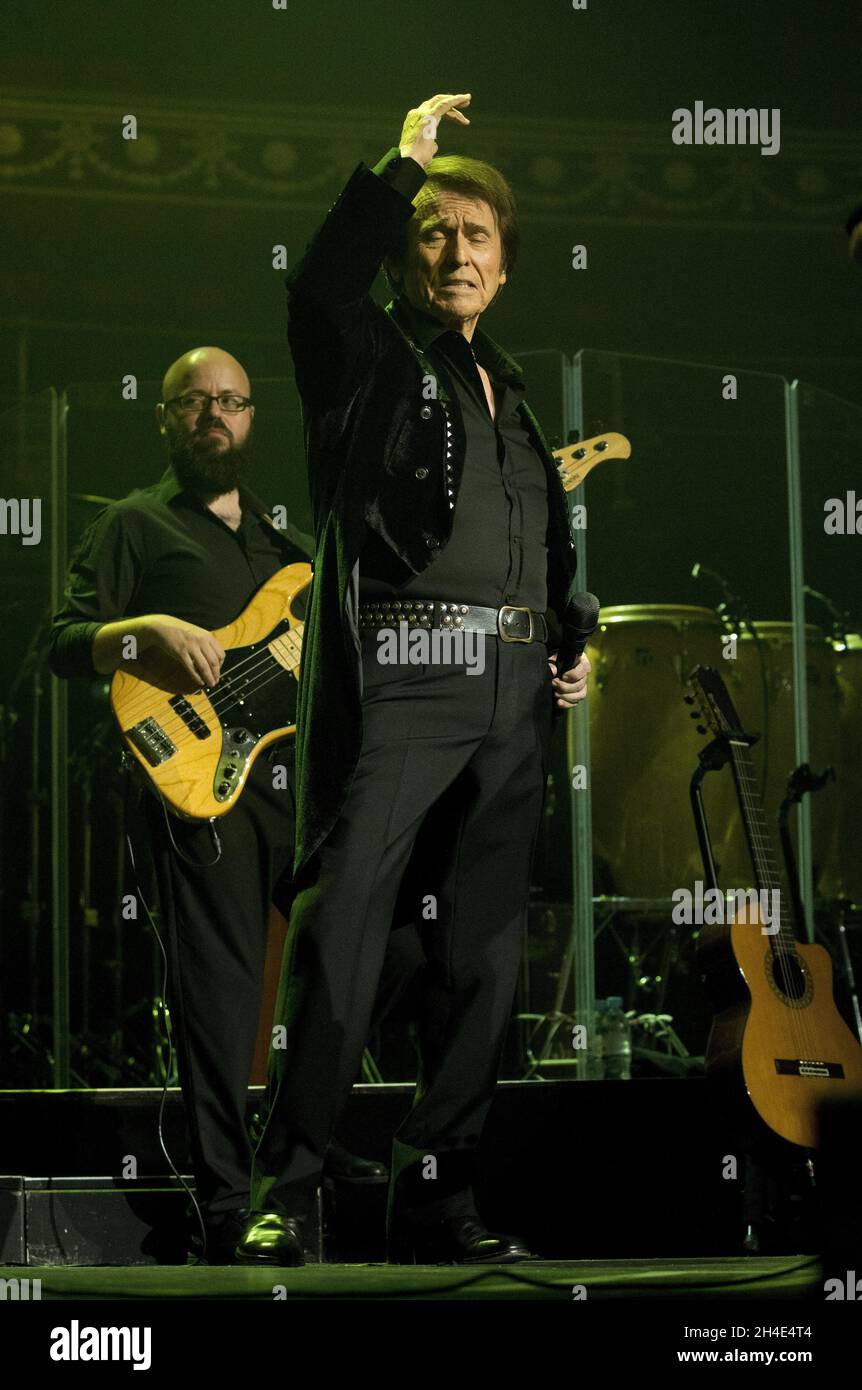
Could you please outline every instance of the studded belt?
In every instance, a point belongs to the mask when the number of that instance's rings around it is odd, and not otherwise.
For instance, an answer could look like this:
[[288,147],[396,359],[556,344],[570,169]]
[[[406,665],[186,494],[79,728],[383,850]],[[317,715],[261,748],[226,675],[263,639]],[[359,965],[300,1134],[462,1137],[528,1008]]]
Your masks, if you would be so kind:
[[499,636],[503,641],[527,643],[535,641],[547,642],[548,630],[544,615],[527,607],[504,605],[499,609],[437,600],[402,600],[380,599],[371,601],[361,601],[359,605],[359,628],[364,631],[389,628],[406,621],[409,627],[437,628],[455,630],[473,630]]

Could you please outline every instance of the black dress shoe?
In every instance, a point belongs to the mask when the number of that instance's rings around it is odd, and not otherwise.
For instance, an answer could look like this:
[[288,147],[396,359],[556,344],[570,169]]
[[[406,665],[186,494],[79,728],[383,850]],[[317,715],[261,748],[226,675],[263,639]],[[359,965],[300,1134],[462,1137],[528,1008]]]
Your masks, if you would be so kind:
[[224,1212],[205,1216],[204,1225],[206,1236],[205,1246],[200,1230],[193,1231],[189,1239],[187,1265],[230,1265],[235,1263],[235,1249],[248,1221],[250,1213],[248,1208],[237,1208]]
[[445,1220],[432,1225],[404,1220],[390,1231],[387,1242],[388,1263],[464,1264],[468,1265],[483,1264],[512,1263],[531,1258],[531,1252],[517,1237],[489,1232],[478,1216],[467,1216]]
[[386,1165],[380,1162],[363,1158],[353,1154],[340,1145],[332,1143],[327,1150],[323,1167],[324,1176],[336,1179],[337,1181],[358,1184],[376,1184],[388,1182],[389,1174]]
[[302,1225],[297,1219],[270,1212],[251,1212],[244,1230],[236,1246],[235,1263],[245,1265],[262,1265],[288,1267],[305,1265]]

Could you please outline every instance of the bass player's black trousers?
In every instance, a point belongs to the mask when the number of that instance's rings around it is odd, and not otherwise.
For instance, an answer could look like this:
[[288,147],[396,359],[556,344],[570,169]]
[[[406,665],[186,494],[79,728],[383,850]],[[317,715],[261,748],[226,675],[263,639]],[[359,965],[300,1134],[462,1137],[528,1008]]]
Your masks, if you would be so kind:
[[268,1119],[254,1157],[252,1209],[304,1217],[320,1176],[324,1153],[357,1070],[381,974],[396,899],[414,843],[424,822],[426,882],[418,874],[413,889],[424,953],[419,1024],[421,1067],[413,1109],[395,1137],[390,1205],[424,1217],[472,1211],[474,1160],[485,1117],[492,1099],[519,969],[533,853],[543,802],[555,702],[545,646],[486,639],[484,673],[468,675],[462,666],[388,666],[378,663],[374,633],[363,637],[363,739],[357,768],[335,827],[298,876],[276,1012],[285,1036],[270,1051]]

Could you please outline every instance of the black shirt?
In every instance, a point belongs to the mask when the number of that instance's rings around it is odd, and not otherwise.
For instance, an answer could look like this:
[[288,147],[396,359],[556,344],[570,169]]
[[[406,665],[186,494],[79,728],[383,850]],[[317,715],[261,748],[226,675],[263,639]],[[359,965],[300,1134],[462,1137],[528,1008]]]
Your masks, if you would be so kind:
[[247,488],[239,487],[242,522],[236,532],[193,495],[183,490],[170,466],[158,484],[135,492],[104,509],[86,531],[71,564],[63,606],[54,617],[49,640],[49,658],[52,669],[60,676],[93,676],[92,641],[99,627],[114,620],[161,612],[211,630],[225,626],[238,617],[259,587],[284,565],[308,561],[313,552],[313,540],[290,525],[281,531],[264,518],[262,505]]
[[[360,557],[360,597],[399,594],[497,607],[505,603],[527,606],[543,614],[547,607],[547,480],[543,464],[531,444],[515,408],[525,395],[523,386],[495,380],[490,361],[484,361],[480,339],[475,352],[464,336],[401,300],[417,342],[452,389],[461,409],[466,438],[465,463],[448,544],[423,572],[415,576],[373,532]],[[497,401],[497,417],[492,419],[476,361],[487,370]]]

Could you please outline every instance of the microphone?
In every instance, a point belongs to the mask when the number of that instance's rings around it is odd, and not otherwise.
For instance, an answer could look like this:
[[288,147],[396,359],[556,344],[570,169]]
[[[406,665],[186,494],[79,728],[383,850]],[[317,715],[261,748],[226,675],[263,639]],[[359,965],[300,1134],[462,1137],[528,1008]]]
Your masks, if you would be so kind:
[[744,625],[750,628],[750,621],[748,609],[742,598],[733,591],[721,574],[699,562],[695,562],[691,571],[691,577],[697,579],[703,576],[707,576],[716,582],[724,596],[724,601],[718,605],[717,610],[720,617],[727,620],[736,627]]
[[569,595],[566,610],[567,615],[563,623],[563,631],[557,653],[556,662],[558,677],[573,668],[584,651],[598,624],[601,604],[595,595],[585,590]]
[[846,649],[847,643],[847,632],[852,630],[852,616],[850,612],[842,610],[824,593],[807,584],[803,586],[805,594],[821,603],[831,615],[833,621],[832,626],[833,636],[841,640]]

